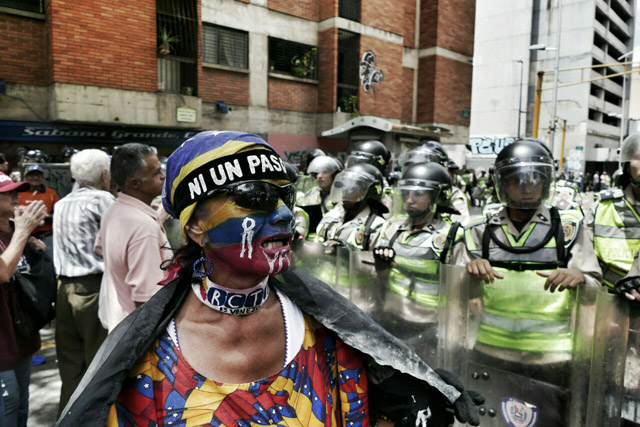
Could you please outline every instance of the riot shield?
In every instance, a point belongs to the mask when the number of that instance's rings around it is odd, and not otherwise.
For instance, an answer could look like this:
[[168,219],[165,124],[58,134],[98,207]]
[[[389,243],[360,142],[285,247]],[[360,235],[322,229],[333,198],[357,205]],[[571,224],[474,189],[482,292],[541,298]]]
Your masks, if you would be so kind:
[[336,291],[346,298],[351,300],[350,270],[350,254],[352,250],[347,246],[339,246],[335,248],[335,254],[333,258],[336,279],[333,286]]
[[324,246],[322,243],[303,240],[295,243],[293,253],[293,266],[302,270],[308,274],[326,283],[332,287],[336,287],[336,257],[330,253],[331,249]]
[[439,262],[433,262],[431,268],[418,275],[395,265],[390,268],[377,272],[375,283],[372,306],[376,308],[371,316],[389,332],[402,340],[411,348],[426,362],[431,366],[438,366],[438,352],[440,336],[439,332],[440,310],[439,306],[443,289],[449,283],[440,281]]
[[[603,288],[580,287],[576,290],[552,293],[535,289],[541,281],[534,277],[535,271],[516,272],[497,284],[479,284],[474,280],[470,287],[466,314],[464,301],[456,305],[462,310],[449,316],[446,323],[468,321],[467,333],[444,333],[443,359],[451,371],[466,379],[466,387],[484,393],[487,402],[480,408],[482,426],[592,426],[615,425],[608,422],[620,407],[620,375],[611,375],[617,368],[608,365],[608,361],[619,359],[624,351],[624,315],[614,298],[610,298]],[[457,357],[465,358],[463,362],[455,363]]]
[[349,283],[350,285],[348,298],[363,311],[374,318],[380,306],[380,293],[378,276],[375,265],[372,251],[363,251],[351,250],[349,254]]
[[630,304],[630,315],[628,339],[624,379],[624,397],[621,418],[640,424],[640,326],[640,310],[636,305],[638,304],[633,302],[626,304]]

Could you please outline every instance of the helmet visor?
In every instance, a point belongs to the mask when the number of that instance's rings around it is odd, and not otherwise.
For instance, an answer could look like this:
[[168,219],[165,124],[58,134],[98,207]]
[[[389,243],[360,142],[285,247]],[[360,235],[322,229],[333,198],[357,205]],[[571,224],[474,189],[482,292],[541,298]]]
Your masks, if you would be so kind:
[[320,173],[327,173],[332,174],[339,171],[340,167],[339,163],[334,159],[328,156],[319,156],[314,159],[309,165],[307,169],[307,174]]
[[346,166],[347,168],[356,164],[365,163],[373,165],[377,167],[384,165],[384,160],[381,156],[372,154],[367,152],[358,151],[354,151],[347,157]]
[[365,174],[349,171],[343,171],[337,175],[333,183],[329,197],[330,201],[335,203],[344,202],[356,203],[365,199],[372,184],[374,184],[375,180],[372,176]]
[[550,196],[554,194],[552,190],[554,178],[554,170],[553,166],[547,163],[533,162],[524,162],[504,166],[497,168],[496,173],[497,194],[500,201],[510,207],[518,209],[537,209],[549,200]]

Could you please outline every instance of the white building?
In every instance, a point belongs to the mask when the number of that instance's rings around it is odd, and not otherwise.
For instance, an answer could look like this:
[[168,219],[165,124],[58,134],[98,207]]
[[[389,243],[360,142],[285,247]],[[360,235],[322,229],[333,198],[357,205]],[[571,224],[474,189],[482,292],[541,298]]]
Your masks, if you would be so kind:
[[[575,149],[583,151],[587,170],[614,169],[614,163],[606,165],[600,162],[615,161],[620,136],[623,100],[623,80],[621,76],[598,80],[604,76],[623,72],[623,66],[616,64],[618,58],[632,49],[635,5],[632,0],[477,0],[470,133],[471,137],[495,138],[517,136],[520,127],[520,136],[531,136],[532,132],[537,73],[544,70],[538,138],[551,144],[549,128],[551,124],[555,60],[558,37],[556,30],[559,14],[561,18],[559,69],[571,68],[558,74],[557,118],[554,149],[554,156],[559,160],[562,147],[562,121],[566,119],[565,159]],[[530,50],[531,45],[545,45],[547,50]],[[627,101],[630,86],[628,77],[625,89]],[[599,65],[608,65],[598,68],[587,68]],[[523,113],[519,114],[521,101]]]

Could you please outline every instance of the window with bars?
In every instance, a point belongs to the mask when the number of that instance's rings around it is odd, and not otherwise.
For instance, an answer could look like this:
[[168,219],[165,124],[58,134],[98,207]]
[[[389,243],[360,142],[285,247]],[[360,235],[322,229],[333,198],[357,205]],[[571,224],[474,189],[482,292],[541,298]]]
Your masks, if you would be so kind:
[[269,37],[268,47],[269,63],[269,71],[291,74],[296,77],[311,79],[317,79],[317,47],[304,44],[276,38]]
[[361,0],[339,0],[339,17],[358,22],[360,22],[360,18]]
[[203,42],[202,46],[203,54],[203,62],[208,63],[228,66],[237,68],[248,69],[248,33],[246,32],[210,24],[203,24]]
[[43,0],[0,0],[0,7],[4,7],[18,10],[36,13],[44,13]]
[[359,34],[350,32],[345,30],[339,30],[338,35],[338,65],[337,88],[337,97],[338,105],[344,112],[354,112],[358,107],[359,71],[359,65],[360,59],[359,55],[360,47],[360,38]]
[[157,70],[158,74],[158,90],[173,93],[181,93],[187,95],[197,95],[197,51],[198,31],[197,4],[196,0],[156,0],[156,7],[158,56]]

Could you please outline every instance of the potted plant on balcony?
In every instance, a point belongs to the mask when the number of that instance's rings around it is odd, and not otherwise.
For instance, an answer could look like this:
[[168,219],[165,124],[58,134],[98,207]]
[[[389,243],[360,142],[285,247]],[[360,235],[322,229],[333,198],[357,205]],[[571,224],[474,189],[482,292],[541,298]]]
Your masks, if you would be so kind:
[[315,70],[315,60],[316,48],[312,48],[302,55],[300,56],[296,55],[291,58],[291,72],[294,76],[302,78],[312,78]]
[[160,31],[159,35],[159,39],[158,52],[163,55],[167,55],[170,54],[172,49],[175,51],[174,44],[180,41],[179,37],[175,36],[169,31],[163,27]]

